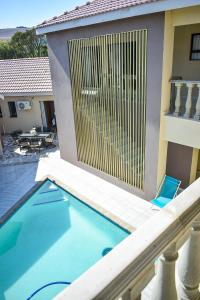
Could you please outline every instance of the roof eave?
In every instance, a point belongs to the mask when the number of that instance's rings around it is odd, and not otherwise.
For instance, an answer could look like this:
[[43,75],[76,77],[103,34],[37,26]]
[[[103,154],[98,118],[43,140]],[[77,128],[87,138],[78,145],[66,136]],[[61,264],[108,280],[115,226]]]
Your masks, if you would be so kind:
[[[24,97],[29,96],[53,96],[53,92],[51,91],[42,91],[40,92],[4,92],[3,98],[4,96],[4,98],[7,97],[14,97],[21,96],[19,97],[26,96]],[[0,95],[1,97],[1,93]]]
[[76,19],[59,23],[36,28],[37,35],[46,34],[53,32],[64,30],[96,24],[123,19],[131,17],[159,12],[176,9],[193,6],[200,4],[200,0],[180,0],[176,1],[172,0],[161,0],[163,1],[158,1],[130,7],[124,8],[109,12],[102,13],[94,16],[84,17],[85,18]]

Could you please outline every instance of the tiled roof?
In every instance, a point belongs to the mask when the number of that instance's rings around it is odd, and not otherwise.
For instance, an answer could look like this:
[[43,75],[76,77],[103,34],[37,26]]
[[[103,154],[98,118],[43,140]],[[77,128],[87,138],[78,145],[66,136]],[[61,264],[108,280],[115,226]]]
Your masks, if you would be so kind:
[[73,10],[68,12],[67,10],[64,14],[63,14],[57,17],[53,17],[53,18],[47,21],[45,21],[41,24],[37,26],[40,27],[45,27],[51,25],[69,21],[96,15],[121,9],[144,4],[158,1],[160,0],[93,0],[92,2],[88,1],[85,5],[79,6],[78,6]]
[[42,57],[40,58],[28,58],[16,59],[0,60],[0,94],[8,95],[12,94],[16,94],[47,93],[52,93],[52,85],[49,65],[49,61],[48,57]]

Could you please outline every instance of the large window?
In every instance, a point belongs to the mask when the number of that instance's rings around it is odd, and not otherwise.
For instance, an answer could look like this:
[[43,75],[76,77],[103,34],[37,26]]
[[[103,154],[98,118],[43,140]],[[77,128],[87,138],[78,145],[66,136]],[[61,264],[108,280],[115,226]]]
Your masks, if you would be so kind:
[[17,117],[17,114],[16,105],[14,101],[10,101],[9,103],[8,101],[8,106],[10,114],[11,119],[12,118]]
[[146,65],[147,33],[146,29],[129,32],[69,41],[70,64],[71,70],[72,91],[77,145],[78,160],[121,180],[140,189],[144,188],[144,169],[145,147],[146,117]]
[[200,60],[200,33],[196,34],[192,34],[191,48],[190,57],[191,60]]

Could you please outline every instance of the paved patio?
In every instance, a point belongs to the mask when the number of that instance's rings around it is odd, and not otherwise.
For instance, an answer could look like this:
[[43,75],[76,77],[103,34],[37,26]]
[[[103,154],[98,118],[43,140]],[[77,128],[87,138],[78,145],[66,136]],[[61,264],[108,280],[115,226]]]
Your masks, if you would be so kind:
[[10,208],[27,192],[28,192],[35,183],[35,177],[37,172],[38,164],[36,163],[28,163],[30,164],[25,164],[2,166],[0,168],[0,217],[2,217],[7,211]]
[[24,150],[20,150],[19,145],[17,144],[15,139],[10,135],[6,135],[2,137],[3,145],[4,145],[3,150],[3,155],[0,159],[0,166],[17,164],[21,163],[25,163],[38,162],[41,158],[48,157],[56,156],[59,158],[60,156],[58,142],[57,137],[55,137],[54,142],[54,144],[50,147],[43,147],[40,151],[36,150],[31,152],[26,149]]

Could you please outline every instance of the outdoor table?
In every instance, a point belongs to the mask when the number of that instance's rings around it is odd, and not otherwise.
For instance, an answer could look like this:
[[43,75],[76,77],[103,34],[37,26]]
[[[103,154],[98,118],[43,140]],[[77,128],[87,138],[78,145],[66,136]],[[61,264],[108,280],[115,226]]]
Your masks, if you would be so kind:
[[[42,143],[40,144],[46,146],[45,140],[51,135],[50,131],[49,133],[36,133],[38,134],[30,133],[23,133],[19,135],[19,141],[20,143],[20,139],[25,139],[30,140],[30,148],[35,148],[35,146],[34,139],[36,143],[37,139],[38,140]],[[38,147],[40,147],[39,144]]]
[[51,133],[39,133],[35,134],[31,133],[23,133],[19,135],[20,138],[35,139],[33,138],[45,140],[46,138],[50,136]]

